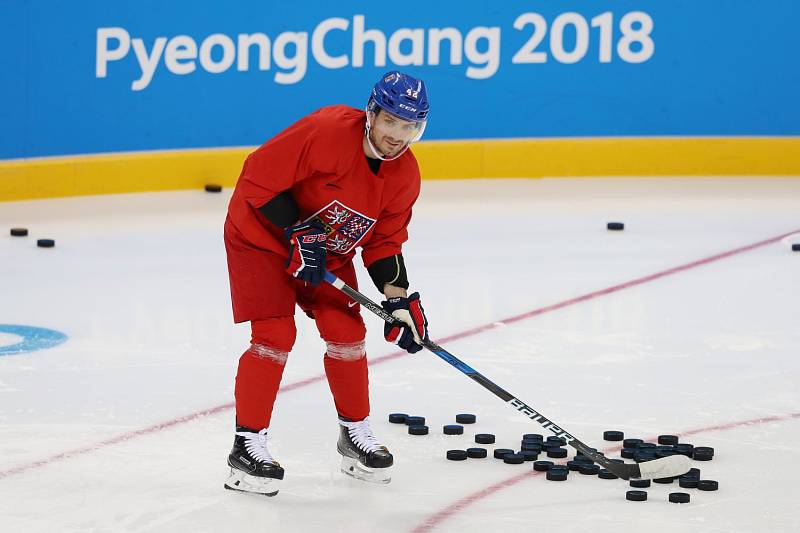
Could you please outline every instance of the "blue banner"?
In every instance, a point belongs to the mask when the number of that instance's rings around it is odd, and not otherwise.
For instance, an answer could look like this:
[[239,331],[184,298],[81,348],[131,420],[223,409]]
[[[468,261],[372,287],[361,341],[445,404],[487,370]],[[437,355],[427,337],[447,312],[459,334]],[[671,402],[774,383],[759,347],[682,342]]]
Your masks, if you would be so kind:
[[432,109],[425,139],[598,136],[800,135],[800,89],[798,7],[794,0],[777,0],[757,5],[745,0],[657,0],[487,1],[431,2],[413,7],[358,2],[176,1],[141,0],[133,2],[4,0],[1,4],[0,159],[123,151],[257,145],[316,107],[338,103],[364,108],[372,84],[387,70],[399,68],[427,81]]

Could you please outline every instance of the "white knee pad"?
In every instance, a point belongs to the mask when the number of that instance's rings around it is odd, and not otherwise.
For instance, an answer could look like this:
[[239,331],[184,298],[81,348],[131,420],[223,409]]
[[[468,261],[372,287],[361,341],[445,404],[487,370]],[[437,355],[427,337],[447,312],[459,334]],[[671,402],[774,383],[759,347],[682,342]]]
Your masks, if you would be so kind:
[[285,367],[289,352],[270,347],[262,344],[251,344],[248,352],[257,357],[271,360]]
[[327,356],[335,359],[349,361],[353,361],[365,357],[365,341],[364,340],[354,343],[342,343],[326,342],[327,348]]

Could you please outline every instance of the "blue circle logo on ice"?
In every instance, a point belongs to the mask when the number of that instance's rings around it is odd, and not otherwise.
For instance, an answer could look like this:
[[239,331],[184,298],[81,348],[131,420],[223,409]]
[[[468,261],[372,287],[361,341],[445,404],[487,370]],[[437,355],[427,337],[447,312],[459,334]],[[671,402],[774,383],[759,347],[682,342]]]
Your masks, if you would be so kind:
[[31,326],[0,324],[0,356],[26,353],[51,348],[65,342],[68,338],[66,334],[55,330]]

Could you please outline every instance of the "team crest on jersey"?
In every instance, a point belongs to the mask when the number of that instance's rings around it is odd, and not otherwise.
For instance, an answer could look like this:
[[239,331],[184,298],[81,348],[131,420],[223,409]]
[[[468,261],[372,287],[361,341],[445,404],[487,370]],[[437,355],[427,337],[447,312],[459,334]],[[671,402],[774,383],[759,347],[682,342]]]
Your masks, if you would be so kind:
[[372,227],[376,221],[346,206],[335,199],[308,219],[316,219],[324,225],[327,236],[326,244],[329,251],[344,254],[354,249],[364,236]]

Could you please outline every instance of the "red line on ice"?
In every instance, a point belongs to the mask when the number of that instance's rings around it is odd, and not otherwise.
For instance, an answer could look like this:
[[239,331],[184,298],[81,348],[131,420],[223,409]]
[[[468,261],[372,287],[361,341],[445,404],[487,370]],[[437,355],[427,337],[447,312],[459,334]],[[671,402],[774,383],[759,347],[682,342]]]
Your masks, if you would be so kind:
[[[526,479],[540,475],[544,473],[530,470],[488,486],[458,500],[432,515],[411,531],[417,533],[429,532],[451,517],[457,514],[476,502],[493,495]],[[680,433],[681,436],[686,436],[709,432],[726,430],[744,426],[755,425],[779,421],[783,421],[800,418],[800,412],[727,423],[703,428],[697,428]],[[619,450],[622,446],[615,446],[602,451],[605,453]]]
[[[656,280],[660,278],[681,272],[762,247],[776,242],[799,231],[795,230],[778,236],[711,256],[603,289],[474,328],[437,340],[437,343],[444,343],[476,335],[503,325],[509,324],[556,310]],[[234,407],[234,403],[228,403],[127,433],[83,447],[64,452],[42,459],[0,471],[0,480],[39,467],[89,453],[101,448],[128,441],[137,437],[154,433],[195,420],[202,417],[216,414]],[[318,375],[281,387],[279,392],[284,393],[325,380],[325,375]],[[374,366],[408,355],[405,351],[388,354],[370,361],[369,366]]]

